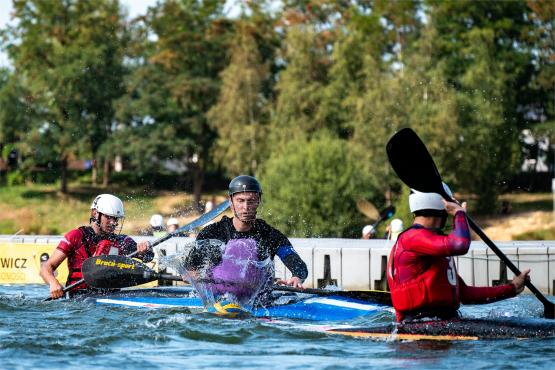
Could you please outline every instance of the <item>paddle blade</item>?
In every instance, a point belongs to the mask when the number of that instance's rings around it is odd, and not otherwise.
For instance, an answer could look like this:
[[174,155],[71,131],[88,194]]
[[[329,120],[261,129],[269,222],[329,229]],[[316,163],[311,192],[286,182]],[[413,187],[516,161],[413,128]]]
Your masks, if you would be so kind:
[[392,167],[400,179],[408,186],[413,189],[423,192],[432,192],[441,194],[447,200],[451,199],[444,190],[441,177],[435,164],[425,145],[415,132],[409,128],[404,128],[394,134],[387,144],[386,149],[389,160]]
[[153,281],[157,279],[156,273],[140,262],[124,256],[112,255],[103,255],[96,257],[92,257],[88,259],[83,263],[82,270],[83,275],[86,282],[89,286],[99,288],[121,288],[134,286]]
[[380,216],[380,214],[377,209],[372,203],[367,200],[363,199],[359,199],[356,203],[357,209],[369,219],[373,221],[377,220]]

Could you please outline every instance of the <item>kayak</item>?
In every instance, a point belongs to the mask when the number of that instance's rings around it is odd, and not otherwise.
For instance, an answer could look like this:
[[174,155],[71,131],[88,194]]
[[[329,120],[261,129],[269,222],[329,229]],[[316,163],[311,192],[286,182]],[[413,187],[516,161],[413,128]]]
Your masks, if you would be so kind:
[[405,323],[366,327],[343,326],[339,327],[322,327],[321,331],[326,333],[361,338],[396,340],[436,340],[440,341],[509,339],[549,338],[555,336],[555,322],[550,320],[541,320],[518,318],[505,318],[503,319],[467,319],[441,320]]
[[[542,319],[521,318],[465,319],[422,321],[407,323],[391,323],[372,326],[335,325],[331,324],[303,324],[300,329],[334,335],[383,340],[417,341],[422,340],[445,341],[510,339],[546,338],[555,337],[555,321]],[[370,317],[381,312],[393,312],[391,306],[377,303],[372,303],[342,296],[327,296],[323,297],[313,294],[290,293],[274,292],[275,300],[271,306],[251,309],[249,313],[251,317],[277,319],[281,318],[320,322],[347,321],[362,317]],[[96,304],[145,309],[180,308],[198,312],[206,311],[200,299],[191,287],[158,287],[146,289],[126,289],[96,296],[88,296],[86,300],[93,300]]]
[[[332,295],[323,297],[311,294],[273,292],[273,304],[267,307],[257,307],[248,311],[254,317],[284,318],[314,321],[336,321],[351,320],[359,317],[371,315],[387,310],[392,311],[391,306],[359,300],[352,298]],[[194,295],[194,290],[190,287],[159,287],[147,289],[129,289],[91,297],[87,297],[87,300],[94,300],[96,304],[141,308],[185,308],[199,311],[204,309],[200,298]]]

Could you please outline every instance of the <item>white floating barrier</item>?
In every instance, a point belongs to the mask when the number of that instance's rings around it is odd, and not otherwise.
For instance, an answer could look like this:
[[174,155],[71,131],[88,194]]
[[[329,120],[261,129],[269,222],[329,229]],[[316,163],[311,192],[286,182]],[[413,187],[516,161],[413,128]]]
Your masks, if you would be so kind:
[[[330,283],[336,283],[341,289],[352,290],[386,289],[386,265],[393,243],[387,240],[292,238],[291,242],[301,257],[307,264],[309,275],[305,282],[305,287],[322,287]],[[38,274],[40,267],[40,257],[45,253],[51,254],[61,239],[61,236],[31,236],[19,235],[15,236],[0,235],[0,284],[29,283],[39,283],[43,281]],[[508,258],[520,269],[531,268],[532,282],[542,293],[555,295],[555,241],[514,241],[496,243]],[[469,252],[465,255],[456,257],[458,272],[468,285],[491,286],[511,280],[514,275],[482,241],[473,241]],[[156,247],[156,256],[181,253],[194,238],[173,238]],[[275,263],[275,273],[277,278],[290,278],[290,273],[276,256]],[[138,241],[155,239],[152,237],[138,236],[133,238]],[[27,258],[27,262],[23,265],[21,258]]]

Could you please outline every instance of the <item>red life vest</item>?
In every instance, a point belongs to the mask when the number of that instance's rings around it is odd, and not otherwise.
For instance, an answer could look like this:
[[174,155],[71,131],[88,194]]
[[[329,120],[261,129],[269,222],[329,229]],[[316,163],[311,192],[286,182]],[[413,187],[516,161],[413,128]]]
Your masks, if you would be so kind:
[[420,231],[417,229],[409,229],[400,235],[391,252],[388,262],[387,276],[393,304],[396,311],[398,320],[402,320],[405,314],[412,311],[423,310],[447,309],[456,310],[460,307],[458,277],[453,257],[423,256],[417,263],[421,263],[425,271],[406,281],[400,281],[395,269],[398,268],[399,262],[398,257],[404,250],[404,243],[406,238],[403,237],[408,230],[413,233]]
[[[67,234],[77,233],[81,232],[81,236],[80,240],[76,241],[78,245],[72,247],[67,260],[69,272],[66,286],[74,283],[82,279],[83,275],[81,269],[83,263],[87,258],[104,254],[109,254],[111,248],[117,248],[119,255],[120,249],[117,242],[104,239],[100,241],[100,236],[96,234],[91,227],[83,226]],[[86,283],[83,283],[71,289],[71,292],[78,290],[90,288]]]

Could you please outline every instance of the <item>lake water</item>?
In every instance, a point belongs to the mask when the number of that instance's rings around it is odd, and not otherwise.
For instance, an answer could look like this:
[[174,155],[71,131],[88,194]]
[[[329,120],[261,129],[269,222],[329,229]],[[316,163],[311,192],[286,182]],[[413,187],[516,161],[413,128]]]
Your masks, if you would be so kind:
[[[359,339],[308,331],[302,322],[275,322],[253,319],[225,319],[207,314],[191,313],[183,309],[138,309],[107,306],[75,301],[41,301],[48,294],[46,285],[22,285],[18,286],[0,286],[0,369],[58,368],[109,368],[190,369],[354,369],[369,368],[392,369],[424,369],[439,368],[462,369],[508,369],[537,368],[553,369],[555,361],[555,339],[503,340],[448,342],[406,342]],[[542,316],[543,306],[532,296],[521,296],[516,298],[488,305],[466,307],[461,310],[464,316],[483,317],[513,316],[526,318]],[[393,314],[388,312],[345,323],[365,325],[393,321]]]

